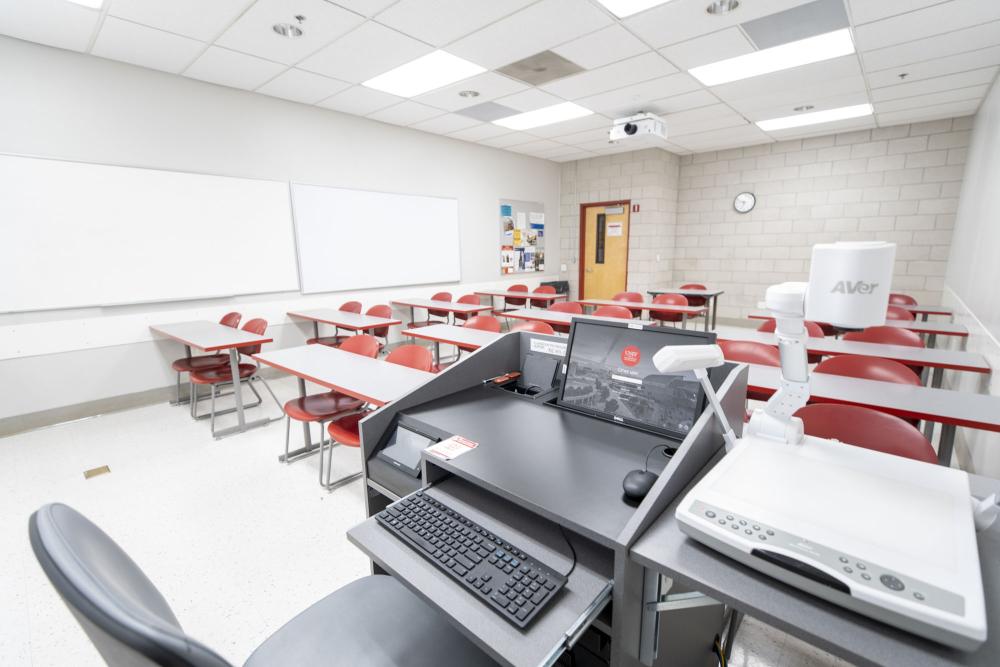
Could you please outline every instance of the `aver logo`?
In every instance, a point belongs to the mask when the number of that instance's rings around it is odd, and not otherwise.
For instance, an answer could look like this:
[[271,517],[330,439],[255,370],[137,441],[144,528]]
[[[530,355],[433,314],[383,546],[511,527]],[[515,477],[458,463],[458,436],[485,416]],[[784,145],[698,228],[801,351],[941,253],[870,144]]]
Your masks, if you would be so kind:
[[878,283],[870,283],[862,281],[851,282],[842,280],[837,282],[831,291],[831,293],[867,295],[872,294],[878,286]]

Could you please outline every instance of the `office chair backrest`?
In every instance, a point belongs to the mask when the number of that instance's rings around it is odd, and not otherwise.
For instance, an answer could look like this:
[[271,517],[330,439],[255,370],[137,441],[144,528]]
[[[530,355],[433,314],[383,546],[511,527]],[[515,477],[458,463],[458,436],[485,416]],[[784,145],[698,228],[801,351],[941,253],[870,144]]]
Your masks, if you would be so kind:
[[[366,312],[367,315],[374,317],[378,317],[388,319],[392,317],[392,309],[389,305],[383,304],[378,304],[369,308]],[[389,327],[387,326],[371,330],[373,335],[380,338],[387,338],[389,329]]]
[[105,533],[85,517],[65,504],[47,504],[30,516],[29,539],[35,555],[45,574],[108,665],[115,667],[141,667],[159,665],[186,667],[229,667],[229,663],[209,648],[185,634],[165,599],[132,559]]
[[[481,305],[479,296],[474,294],[467,294],[467,295],[460,296],[456,303],[471,305]],[[455,312],[454,317],[458,320],[467,320],[475,314],[473,313],[463,313]]]
[[[522,306],[526,304],[527,300],[526,298],[520,298],[504,297],[505,306]],[[524,284],[514,284],[507,287],[507,291],[522,292],[528,292],[528,286]]]
[[[656,304],[671,305],[688,306],[689,302],[686,296],[678,294],[659,294],[653,298],[652,302]],[[676,313],[658,312],[651,309],[649,318],[661,321],[678,322],[683,320],[686,316],[684,313]]]
[[498,333],[502,330],[500,322],[497,318],[487,315],[472,316],[462,325],[467,328],[488,331]]
[[[825,334],[823,329],[818,323],[810,321],[805,321],[804,325],[808,336],[816,338],[824,338]],[[775,332],[776,322],[773,318],[765,321],[759,326],[758,331],[771,333]]]
[[394,349],[385,357],[385,361],[405,366],[419,370],[430,372],[433,367],[433,357],[429,349],[420,345],[410,344],[405,344]]
[[915,372],[905,365],[896,361],[882,358],[851,355],[836,355],[822,361],[813,369],[815,373],[825,373],[851,377],[918,386],[922,385],[920,378]]
[[[556,294],[557,292],[554,286],[550,285],[540,285],[533,290],[533,294]],[[534,307],[539,308],[544,308],[551,302],[547,300],[537,299],[532,299],[530,304]]]
[[524,321],[512,327],[511,331],[522,331],[552,335],[556,333],[552,326],[545,322],[537,321]]
[[825,403],[816,403],[799,409],[795,414],[802,419],[805,433],[820,438],[832,438],[848,444],[933,464],[937,464],[937,457],[932,446],[917,428],[898,417],[860,406]]
[[917,300],[911,296],[900,293],[890,293],[888,303],[894,305],[908,305],[913,306],[918,304]]
[[898,306],[890,305],[887,307],[886,318],[888,320],[913,321],[915,318],[914,314],[910,311]]
[[[268,324],[266,319],[260,318],[255,318],[246,322],[242,328],[245,331],[257,335],[262,335],[266,332]],[[256,345],[238,348],[239,352],[244,355],[252,355],[261,352],[261,345]]]
[[554,302],[545,309],[552,311],[569,313],[574,314],[583,314],[583,309],[580,303],[566,301],[568,302]]
[[374,336],[366,334],[358,334],[347,338],[339,345],[339,349],[348,352],[372,358],[377,358],[380,348],[380,344]]
[[726,360],[730,361],[772,366],[780,366],[780,353],[776,346],[750,341],[736,341],[722,340],[717,342],[722,350]]
[[[452,302],[452,294],[449,292],[437,292],[430,299],[437,301],[441,301]],[[443,317],[448,317],[450,311],[444,310],[438,310],[428,309],[428,316]]]
[[[613,296],[613,300],[618,301],[637,303],[641,303],[643,300],[642,294],[635,292],[620,292]],[[638,310],[634,309],[630,309],[633,317],[640,317],[642,313],[641,309]]]
[[614,306],[604,305],[595,309],[593,315],[597,316],[618,318],[625,319],[633,319],[633,311],[627,308],[620,306]]
[[[707,299],[705,297],[695,296],[689,296],[688,299],[689,305],[697,307],[703,306],[707,303]],[[681,285],[680,289],[699,290],[705,290],[707,286],[697,283],[688,283]]]
[[886,326],[873,326],[857,332],[850,332],[843,335],[843,340],[908,346],[913,347],[925,347],[924,342],[916,332],[896,327]]
[[342,304],[339,308],[340,311],[345,312],[349,312],[356,313],[360,314],[362,310],[362,306],[361,302],[357,301],[349,301]]
[[237,312],[230,312],[225,315],[220,319],[219,323],[225,326],[234,328],[238,327],[242,317],[241,313]]

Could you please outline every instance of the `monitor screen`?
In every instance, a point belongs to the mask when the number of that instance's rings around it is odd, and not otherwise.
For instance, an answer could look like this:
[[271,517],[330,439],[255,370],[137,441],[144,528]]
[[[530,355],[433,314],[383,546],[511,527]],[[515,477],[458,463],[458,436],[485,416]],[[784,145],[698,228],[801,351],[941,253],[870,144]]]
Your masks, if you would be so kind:
[[567,355],[560,405],[609,419],[652,430],[680,439],[684,438],[702,412],[704,397],[701,385],[691,371],[664,374],[657,371],[652,361],[654,354],[666,345],[702,345],[716,342],[714,334],[671,330],[664,327],[652,326],[645,327],[632,323],[611,323],[576,320],[572,330]]

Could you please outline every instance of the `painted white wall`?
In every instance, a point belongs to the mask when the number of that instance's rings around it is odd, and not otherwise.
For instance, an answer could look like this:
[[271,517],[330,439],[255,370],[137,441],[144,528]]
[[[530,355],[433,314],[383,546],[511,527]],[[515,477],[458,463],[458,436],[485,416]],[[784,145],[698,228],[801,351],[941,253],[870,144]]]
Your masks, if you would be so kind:
[[[145,324],[190,319],[190,313],[221,314],[232,306],[248,317],[262,315],[271,319],[277,344],[301,342],[302,330],[281,316],[288,308],[318,305],[335,306],[351,296],[370,306],[394,296],[432,294],[439,287],[461,295],[479,285],[537,281],[553,277],[559,264],[559,166],[555,163],[247,92],[0,36],[0,153],[26,154],[85,161],[459,198],[462,284],[301,297],[298,293],[261,295],[232,299],[98,309],[82,309],[0,316],[0,345],[12,346],[23,326],[35,324],[31,334],[65,339],[51,353],[0,361],[0,418],[164,386],[174,381],[165,362],[180,350],[151,341]],[[502,198],[544,202],[548,218],[546,250],[551,276],[523,276],[516,280],[499,278],[498,200]],[[211,248],[203,257],[178,258],[177,271],[191,271],[225,248]],[[392,238],[374,238],[360,251],[378,261],[380,245],[393,243]],[[246,261],[247,271],[269,258],[263,246]],[[126,335],[114,326],[119,315],[130,322]]]
[[[969,374],[951,374],[951,388],[1000,395],[1000,288],[1000,260],[1000,200],[997,196],[1000,183],[1000,85],[995,84],[977,114],[971,139],[950,254],[945,279],[944,302],[956,308],[956,321],[966,324],[971,329],[966,349],[985,354],[995,372],[988,378]],[[960,437],[968,449],[970,470],[1000,478],[1000,434],[960,429]]]

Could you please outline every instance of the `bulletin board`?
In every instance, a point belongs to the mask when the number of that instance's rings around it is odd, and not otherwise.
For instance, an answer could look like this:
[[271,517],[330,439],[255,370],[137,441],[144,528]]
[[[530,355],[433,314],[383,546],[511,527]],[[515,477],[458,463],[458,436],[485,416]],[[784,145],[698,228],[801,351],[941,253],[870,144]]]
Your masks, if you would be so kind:
[[501,275],[541,272],[545,271],[545,216],[544,207],[542,203],[500,199],[499,204]]

